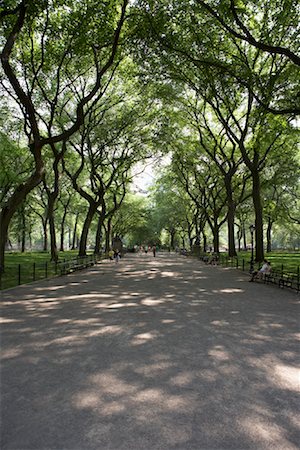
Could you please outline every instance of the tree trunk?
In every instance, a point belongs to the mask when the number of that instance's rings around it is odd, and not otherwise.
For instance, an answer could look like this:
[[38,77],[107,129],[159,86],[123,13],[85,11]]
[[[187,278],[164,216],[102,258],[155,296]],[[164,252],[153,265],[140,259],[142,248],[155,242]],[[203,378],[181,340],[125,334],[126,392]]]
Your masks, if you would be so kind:
[[29,246],[31,252],[32,250],[32,227],[30,224],[29,235]]
[[234,228],[235,212],[236,208],[235,203],[233,199],[233,196],[231,184],[231,177],[228,176],[227,179],[225,176],[225,183],[227,198],[227,204],[228,212],[227,216],[228,236],[228,256],[231,257],[237,256],[235,245],[235,233]]
[[245,230],[245,225],[243,222],[242,226],[242,230],[243,244],[243,248],[245,252],[247,249],[246,233]]
[[87,215],[85,220],[84,223],[81,235],[79,247],[79,256],[85,256],[86,254],[87,244],[88,234],[90,227],[91,223],[96,212],[97,206],[91,204],[89,207]]
[[61,223],[61,227],[60,244],[60,251],[64,252],[64,241],[65,227],[65,223],[67,215],[67,206],[64,207],[64,212]]
[[234,224],[235,218],[235,204],[232,198],[228,200],[228,213],[227,217],[228,233],[228,256],[231,257],[237,256],[237,254],[235,246],[235,228]]
[[255,214],[255,260],[258,262],[262,262],[264,258],[263,234],[263,214],[261,201],[260,184],[260,179],[259,172],[256,170],[252,172],[252,178],[253,186],[252,190],[253,202]]
[[170,237],[171,239],[170,246],[173,251],[175,247],[174,244],[176,231],[175,230],[171,230],[170,233]]
[[26,249],[26,220],[24,208],[22,206],[21,211],[22,228],[21,235],[21,252],[24,253]]
[[206,253],[207,251],[207,237],[204,231],[202,231],[203,241],[203,252]]
[[76,243],[77,229],[79,217],[79,213],[77,213],[76,216],[74,228],[73,233],[73,237],[71,249],[74,250],[76,247]]
[[50,239],[51,261],[56,262],[58,261],[58,253],[56,239],[55,221],[54,218],[54,206],[56,198],[56,196],[52,194],[48,195],[48,219],[49,221]]
[[101,215],[99,215],[97,229],[95,245],[94,253],[96,254],[100,254],[101,250],[102,231],[103,221],[104,221],[104,217],[101,213]]
[[43,231],[43,251],[47,251],[48,249],[48,232],[47,228],[48,224],[48,220],[46,219],[42,221]]
[[271,239],[272,231],[272,227],[273,223],[269,215],[268,220],[268,222],[266,235],[267,239],[267,253],[271,252],[272,250],[272,237]]
[[106,254],[110,249],[111,245],[111,218],[109,218],[107,222],[106,232],[105,235],[105,250]]
[[213,232],[213,239],[214,253],[219,253],[219,229],[218,227],[214,227]]
[[64,252],[64,235],[65,231],[64,220],[63,218],[61,223],[60,238],[60,251],[63,252]]

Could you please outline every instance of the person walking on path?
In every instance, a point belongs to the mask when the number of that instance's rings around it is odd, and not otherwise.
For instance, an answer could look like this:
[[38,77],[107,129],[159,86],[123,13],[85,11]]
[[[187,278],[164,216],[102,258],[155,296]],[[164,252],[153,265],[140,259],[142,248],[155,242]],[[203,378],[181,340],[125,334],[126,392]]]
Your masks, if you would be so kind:
[[114,260],[115,258],[115,263],[118,263],[120,258],[120,253],[118,249],[116,251],[115,249]]
[[153,255],[155,258],[156,254],[156,247],[154,244],[152,248]]

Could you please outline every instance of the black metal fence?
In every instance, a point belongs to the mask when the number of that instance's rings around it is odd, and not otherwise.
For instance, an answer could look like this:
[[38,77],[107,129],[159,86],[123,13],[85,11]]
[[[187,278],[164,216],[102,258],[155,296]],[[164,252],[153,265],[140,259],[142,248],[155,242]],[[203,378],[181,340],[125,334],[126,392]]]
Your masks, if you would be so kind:
[[21,264],[7,264],[4,273],[0,274],[0,290],[10,288],[18,285],[25,284],[44,279],[66,274],[71,272],[89,267],[98,262],[102,257],[99,255],[92,254],[81,257],[66,258],[57,262],[57,263],[47,261],[45,262],[34,262],[31,264],[27,263]]
[[[208,264],[214,265],[219,264],[226,267],[230,267],[242,270],[251,273],[251,260],[243,258],[235,257],[230,257],[226,255],[220,254],[213,254],[201,253],[199,256],[200,259]],[[300,279],[300,266],[298,266],[292,270],[288,267],[283,264],[272,267],[272,272],[276,273],[276,279],[279,283],[275,283],[282,287],[281,281],[290,280],[291,287],[295,288],[299,293]],[[261,267],[261,263],[253,262],[253,270],[256,271]],[[288,283],[285,285],[288,286]]]

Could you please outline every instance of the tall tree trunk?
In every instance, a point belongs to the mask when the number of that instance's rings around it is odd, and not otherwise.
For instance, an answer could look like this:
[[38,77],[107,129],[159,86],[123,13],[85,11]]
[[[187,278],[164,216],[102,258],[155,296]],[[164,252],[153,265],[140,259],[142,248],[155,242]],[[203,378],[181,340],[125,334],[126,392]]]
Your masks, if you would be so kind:
[[31,252],[32,250],[32,226],[30,225],[29,231],[28,235],[29,233],[29,246]]
[[170,232],[170,236],[171,240],[170,245],[171,249],[174,250],[175,246],[174,244],[176,231],[175,230],[171,230]]
[[243,250],[246,251],[247,249],[247,245],[246,234],[244,221],[242,225],[242,229],[243,245]]
[[[64,241],[65,227],[65,223],[67,215],[67,208],[69,203],[68,201],[67,205],[64,205],[64,212],[61,223],[60,241],[60,251],[64,252]],[[70,230],[69,228],[69,232],[70,234]]]
[[106,230],[105,237],[105,253],[106,253],[110,250],[111,244],[111,232],[112,232],[111,228],[111,224],[112,218],[110,217],[109,219],[108,217]]
[[57,196],[52,193],[48,195],[48,218],[49,222],[50,238],[51,261],[57,262],[58,260],[58,254],[56,238],[55,220],[54,217],[54,207]]
[[65,219],[62,219],[60,233],[60,251],[63,252],[64,252],[64,242],[65,226]]
[[213,243],[214,251],[215,253],[219,253],[219,227],[215,226],[213,230]]
[[90,204],[86,218],[84,222],[84,223],[81,235],[79,247],[79,256],[85,256],[86,254],[87,244],[88,234],[90,227],[91,223],[96,212],[97,206],[93,205],[95,204]]
[[95,246],[94,253],[96,254],[100,254],[101,250],[102,231],[103,224],[104,220],[104,215],[102,214],[100,214],[98,219],[98,223],[97,228]]
[[48,251],[48,219],[44,219],[46,220],[42,220],[43,232],[43,251]]
[[268,218],[267,231],[266,230],[267,243],[267,251],[268,253],[272,251],[272,232],[273,220],[272,222],[270,215]]
[[225,179],[225,183],[227,198],[227,204],[228,212],[227,216],[228,238],[228,253],[229,257],[233,257],[237,255],[235,245],[235,233],[234,229],[235,213],[236,208],[235,203],[233,199],[233,195],[231,183],[232,183],[231,179],[233,178],[228,175]]
[[71,249],[74,250],[76,247],[76,243],[77,229],[79,217],[79,213],[76,213],[76,217],[74,227],[73,233],[73,237]]
[[26,249],[26,220],[24,207],[22,205],[21,210],[21,219],[22,223],[21,230],[21,252],[24,253]]
[[204,229],[202,232],[203,240],[203,252],[206,253],[207,251],[207,236],[205,232],[204,233]]
[[263,234],[263,213],[261,201],[260,182],[260,178],[258,170],[252,170],[252,180],[253,184],[252,191],[253,202],[255,214],[255,261],[259,262],[263,261],[264,257]]

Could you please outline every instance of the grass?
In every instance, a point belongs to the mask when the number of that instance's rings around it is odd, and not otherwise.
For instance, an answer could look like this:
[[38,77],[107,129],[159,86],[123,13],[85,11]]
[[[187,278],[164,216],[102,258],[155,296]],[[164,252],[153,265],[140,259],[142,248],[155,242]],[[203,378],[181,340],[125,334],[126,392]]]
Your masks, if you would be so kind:
[[[265,258],[270,262],[273,270],[281,270],[286,273],[297,275],[300,265],[300,252],[293,252],[276,251],[265,254]],[[239,267],[242,265],[242,261],[244,258],[245,265],[245,269],[248,270],[249,268],[251,257],[251,251],[238,252]],[[255,263],[255,268],[261,267],[261,264]],[[236,258],[233,258],[235,262],[236,262]]]
[[[25,284],[42,279],[56,276],[57,270],[56,264],[50,261],[50,254],[47,252],[27,252],[23,253],[15,252],[7,252],[5,256],[5,273],[1,276],[0,289],[7,289],[21,284]],[[79,251],[73,251],[59,252],[59,261],[76,257]]]

